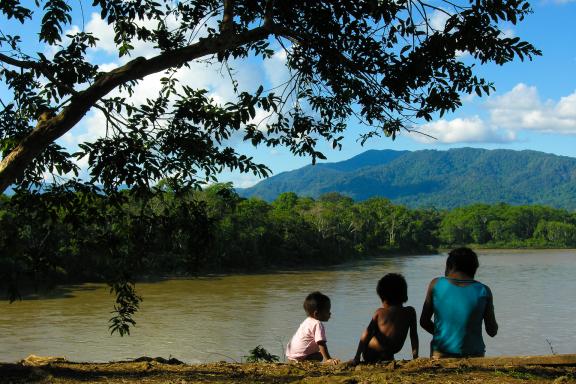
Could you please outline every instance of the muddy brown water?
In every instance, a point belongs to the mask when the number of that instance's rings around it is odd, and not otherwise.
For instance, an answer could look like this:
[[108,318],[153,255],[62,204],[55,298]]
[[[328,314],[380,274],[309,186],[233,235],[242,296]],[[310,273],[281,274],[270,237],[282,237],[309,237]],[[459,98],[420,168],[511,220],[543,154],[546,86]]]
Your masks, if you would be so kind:
[[[114,302],[106,286],[92,284],[60,288],[50,294],[13,303],[0,302],[0,361],[13,362],[32,354],[65,357],[69,360],[102,362],[148,356],[175,357],[187,363],[219,361],[242,361],[249,350],[260,344],[282,359],[284,346],[303,319],[302,301],[309,291],[320,290],[332,298],[332,318],[326,323],[329,349],[331,354],[342,359],[350,359],[354,354],[358,337],[379,304],[375,291],[376,282],[384,273],[397,272],[405,275],[409,288],[409,305],[414,306],[419,314],[428,282],[443,272],[446,255],[434,255],[387,257],[348,263],[320,270],[171,280],[137,284],[137,290],[145,298],[130,336],[122,337],[108,334],[107,322]],[[499,334],[493,339],[485,335],[488,356],[519,355],[545,355],[555,353],[574,353],[576,345],[576,250],[506,251],[480,251],[480,267],[477,278],[491,287],[495,297],[496,316],[500,326]],[[419,328],[421,356],[429,354],[430,337]],[[408,359],[410,355],[408,342],[397,358]]]

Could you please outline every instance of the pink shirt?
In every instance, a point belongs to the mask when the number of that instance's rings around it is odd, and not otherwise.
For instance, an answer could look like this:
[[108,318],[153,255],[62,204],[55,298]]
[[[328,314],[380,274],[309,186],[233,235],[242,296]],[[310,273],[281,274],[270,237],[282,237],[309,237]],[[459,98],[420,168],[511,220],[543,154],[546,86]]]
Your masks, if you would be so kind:
[[286,353],[286,357],[291,360],[302,360],[312,354],[319,352],[318,342],[322,341],[326,341],[325,329],[322,323],[318,320],[308,316],[300,325],[298,329],[287,346]]

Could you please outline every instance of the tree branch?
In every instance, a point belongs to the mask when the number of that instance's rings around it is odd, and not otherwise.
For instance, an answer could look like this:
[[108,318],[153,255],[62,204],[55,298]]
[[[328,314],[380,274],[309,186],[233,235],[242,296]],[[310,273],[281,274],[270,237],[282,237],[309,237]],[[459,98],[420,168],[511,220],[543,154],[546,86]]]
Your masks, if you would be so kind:
[[274,1],[272,0],[267,0],[265,5],[264,22],[264,26],[268,28],[272,27],[273,23],[273,11]]
[[0,53],[0,61],[1,61],[14,66],[25,69],[38,69],[38,63],[33,61],[27,61],[15,59],[13,58]]
[[221,29],[220,29],[223,34],[230,33],[234,33],[234,24],[233,20],[234,16],[234,0],[224,0],[224,5],[223,16],[221,25]]
[[[0,163],[0,193],[4,192],[17,178],[21,176],[30,162],[54,141],[73,128],[94,105],[104,96],[119,86],[174,67],[178,67],[188,62],[199,58],[266,38],[270,35],[271,31],[264,27],[258,27],[239,34],[229,35],[221,35],[202,39],[196,43],[180,49],[164,53],[150,59],[139,57],[122,66],[102,75],[87,89],[72,96],[69,104],[59,113],[51,119],[39,121],[31,133],[20,142]],[[15,59],[7,58],[12,61],[19,62]]]
[[71,94],[76,94],[77,92],[72,88],[58,81],[49,70],[39,62],[26,60],[18,60],[0,53],[0,61],[4,62],[11,65],[24,69],[30,69],[38,71],[40,73],[53,83],[59,85],[67,90]]

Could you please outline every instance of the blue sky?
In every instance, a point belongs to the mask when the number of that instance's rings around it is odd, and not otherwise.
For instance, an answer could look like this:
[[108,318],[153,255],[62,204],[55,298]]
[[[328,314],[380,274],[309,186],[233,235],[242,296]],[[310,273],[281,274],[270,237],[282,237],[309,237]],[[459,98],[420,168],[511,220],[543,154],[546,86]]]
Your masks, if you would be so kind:
[[[444,150],[457,147],[504,148],[519,150],[528,149],[572,157],[576,157],[576,37],[576,0],[536,0],[531,2],[534,12],[518,25],[503,25],[502,28],[507,36],[517,36],[534,44],[544,55],[531,61],[516,61],[503,66],[489,65],[478,67],[478,74],[493,82],[497,90],[488,97],[466,96],[462,108],[440,119],[414,127],[434,136],[437,140],[428,140],[425,136],[403,133],[394,141],[386,137],[369,140],[363,147],[357,142],[358,134],[365,128],[351,121],[342,150],[338,151],[324,144],[319,147],[331,162],[345,160],[369,149],[417,150],[426,149]],[[95,34],[100,40],[99,48],[90,52],[91,59],[103,70],[111,70],[132,58],[118,58],[112,39],[112,31],[89,7],[89,2],[84,2],[84,17],[74,19],[69,31],[84,29]],[[232,62],[231,66],[242,88],[255,89],[260,83],[269,86],[282,82],[287,76],[283,66],[283,54],[279,51],[273,59],[262,62]],[[223,102],[234,98],[229,79],[221,70],[207,67],[204,63],[195,63],[188,69],[181,71],[178,76],[181,81],[192,86],[207,88],[216,101]],[[234,137],[228,144],[264,163],[276,174],[310,164],[310,159],[295,157],[285,149],[264,147],[256,149]],[[78,143],[101,136],[105,130],[102,116],[97,112],[90,112],[80,124],[58,141],[73,151]],[[135,96],[136,101],[143,101],[157,92],[159,75],[150,76],[141,82]],[[237,187],[247,187],[259,181],[254,175],[225,172],[220,177],[221,181],[232,181]],[[151,47],[136,43],[135,56],[152,56],[156,51]],[[50,55],[50,47],[33,47],[31,52],[42,51]],[[29,26],[22,33],[25,38],[36,32]],[[432,22],[443,22],[437,15],[432,15]],[[0,98],[6,96],[0,86]]]
[[[492,149],[504,148],[518,150],[528,149],[576,158],[576,1],[537,1],[531,2],[534,12],[516,26],[504,26],[505,33],[531,42],[543,52],[543,56],[537,57],[532,61],[516,61],[503,66],[489,65],[478,68],[478,73],[494,83],[496,90],[488,97],[471,96],[465,99],[463,107],[456,111],[421,127],[423,131],[432,134],[438,140],[432,140],[403,133],[393,141],[388,138],[375,138],[361,146],[356,140],[362,128],[352,122],[341,151],[333,150],[328,146],[322,146],[328,162],[345,160],[369,149],[416,150],[430,149],[443,150],[461,147],[474,147]],[[275,174],[294,169],[310,164],[310,159],[293,157],[287,150],[263,148],[252,152],[257,160],[268,164]],[[253,175],[223,174],[223,179],[232,181],[239,186],[249,186],[258,180]]]

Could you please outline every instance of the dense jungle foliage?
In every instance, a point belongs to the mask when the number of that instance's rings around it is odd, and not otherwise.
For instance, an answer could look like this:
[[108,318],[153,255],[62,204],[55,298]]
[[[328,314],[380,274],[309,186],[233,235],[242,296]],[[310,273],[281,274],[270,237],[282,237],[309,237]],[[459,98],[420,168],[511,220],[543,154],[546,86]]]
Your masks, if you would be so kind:
[[0,199],[0,281],[9,289],[26,282],[45,283],[96,281],[119,281],[127,274],[132,278],[184,275],[212,272],[249,271],[266,268],[287,268],[330,264],[361,257],[386,253],[407,253],[432,252],[440,247],[451,247],[464,244],[479,247],[576,247],[576,213],[540,206],[483,205],[478,204],[446,211],[431,209],[409,209],[383,198],[372,198],[361,203],[336,193],[326,194],[317,199],[299,197],[294,193],[284,193],[271,203],[253,198],[240,198],[230,184],[216,184],[202,191],[176,192],[160,186],[146,196],[135,197],[128,193],[106,197],[89,189],[70,191],[56,189],[42,193],[18,194]]

